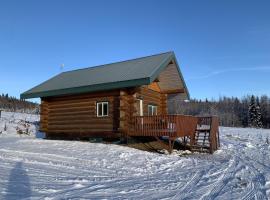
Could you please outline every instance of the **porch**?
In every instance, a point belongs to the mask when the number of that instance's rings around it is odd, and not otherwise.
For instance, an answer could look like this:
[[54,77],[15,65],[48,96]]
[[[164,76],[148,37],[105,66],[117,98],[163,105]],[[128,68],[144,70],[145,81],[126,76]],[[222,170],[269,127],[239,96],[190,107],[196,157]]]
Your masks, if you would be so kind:
[[156,138],[156,140],[162,142],[160,138],[164,136],[168,138],[168,151],[171,152],[174,146],[174,144],[177,138],[182,138],[187,142],[190,147],[191,151],[196,151],[213,153],[220,146],[219,139],[219,129],[218,131],[219,124],[217,116],[201,116],[179,115],[158,115],[154,116],[134,116],[132,120],[132,124],[128,132],[128,136],[137,137],[147,137],[151,136]]

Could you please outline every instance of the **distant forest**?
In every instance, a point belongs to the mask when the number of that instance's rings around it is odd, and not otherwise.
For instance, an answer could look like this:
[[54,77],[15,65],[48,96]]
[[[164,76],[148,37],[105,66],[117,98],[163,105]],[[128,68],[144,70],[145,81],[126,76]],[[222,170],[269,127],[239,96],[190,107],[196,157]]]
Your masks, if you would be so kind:
[[33,113],[39,113],[39,104],[38,104],[31,102],[23,100],[18,99],[15,97],[10,96],[7,94],[4,94],[0,95],[0,109],[4,110],[5,111],[16,112]]
[[240,99],[235,97],[222,97],[217,100],[209,100],[207,99],[203,100],[199,100],[193,99],[188,102],[178,101],[171,102],[171,104],[169,107],[169,112],[172,113],[192,115],[203,115],[201,116],[210,115],[215,115],[219,116],[220,121],[220,125],[224,126],[235,127],[245,127],[266,128],[270,128],[270,99],[267,95],[259,96],[261,97],[252,95],[250,96],[246,96]]
[[[219,116],[221,126],[236,127],[245,127],[266,128],[270,128],[270,97],[265,95],[261,96],[256,96],[252,95],[250,96],[246,96],[242,98],[232,97],[222,97],[217,100],[207,100],[209,99],[201,100],[192,99],[189,101],[170,101],[169,106],[169,113],[175,113],[179,114],[207,116],[208,115],[215,115]],[[23,100],[18,99],[7,94],[2,94],[0,97],[0,109],[7,111],[16,112],[33,113],[38,114],[40,109],[39,108],[39,104]]]

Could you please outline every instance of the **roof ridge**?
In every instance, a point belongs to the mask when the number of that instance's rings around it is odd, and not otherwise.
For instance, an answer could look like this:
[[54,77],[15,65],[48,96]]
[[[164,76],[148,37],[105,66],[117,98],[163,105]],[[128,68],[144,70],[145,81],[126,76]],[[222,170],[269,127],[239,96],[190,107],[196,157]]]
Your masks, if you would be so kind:
[[139,57],[135,58],[122,61],[119,61],[106,64],[96,65],[91,67],[87,67],[78,69],[71,70],[63,72],[61,73],[67,73],[81,70],[92,69],[102,67],[108,66],[109,65],[122,63],[132,61],[146,58],[155,56],[159,56],[159,55],[171,53],[174,54],[174,52],[172,51],[167,51],[169,52],[165,52],[156,54],[149,55],[147,56]]

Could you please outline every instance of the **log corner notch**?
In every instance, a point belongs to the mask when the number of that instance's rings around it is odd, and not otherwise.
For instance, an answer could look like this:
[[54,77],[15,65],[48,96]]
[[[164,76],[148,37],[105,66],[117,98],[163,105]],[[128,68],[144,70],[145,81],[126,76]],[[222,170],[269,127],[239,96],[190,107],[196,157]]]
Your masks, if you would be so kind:
[[174,94],[181,93],[185,93],[185,89],[183,88],[179,88],[181,89],[175,89],[165,90],[161,91],[161,94]]

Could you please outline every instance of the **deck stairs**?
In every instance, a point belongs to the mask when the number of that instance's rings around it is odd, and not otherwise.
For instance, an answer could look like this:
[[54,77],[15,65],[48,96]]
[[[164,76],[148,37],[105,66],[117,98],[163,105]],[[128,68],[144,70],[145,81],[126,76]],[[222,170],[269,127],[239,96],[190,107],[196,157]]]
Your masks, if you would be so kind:
[[210,153],[210,128],[197,128],[194,135],[194,141],[192,145],[191,146],[191,151],[194,152]]
[[[220,145],[219,138],[219,122],[217,116],[198,116],[194,117],[178,115],[168,115],[164,116],[153,116],[135,117],[134,130],[130,132],[127,136],[127,145],[139,149],[149,151],[157,151],[161,149],[167,149],[171,154],[174,148],[179,149],[188,149],[194,152],[213,153],[217,150]],[[167,122],[168,123],[160,123],[161,120]],[[177,139],[182,138],[182,141]],[[178,148],[178,142],[180,146]]]
[[219,131],[218,124],[219,126],[218,117],[214,116],[210,116],[208,117],[198,117],[198,121],[196,129],[194,133],[191,137],[190,147],[192,152],[193,152],[213,153],[216,149],[217,150],[220,145],[219,136]]

